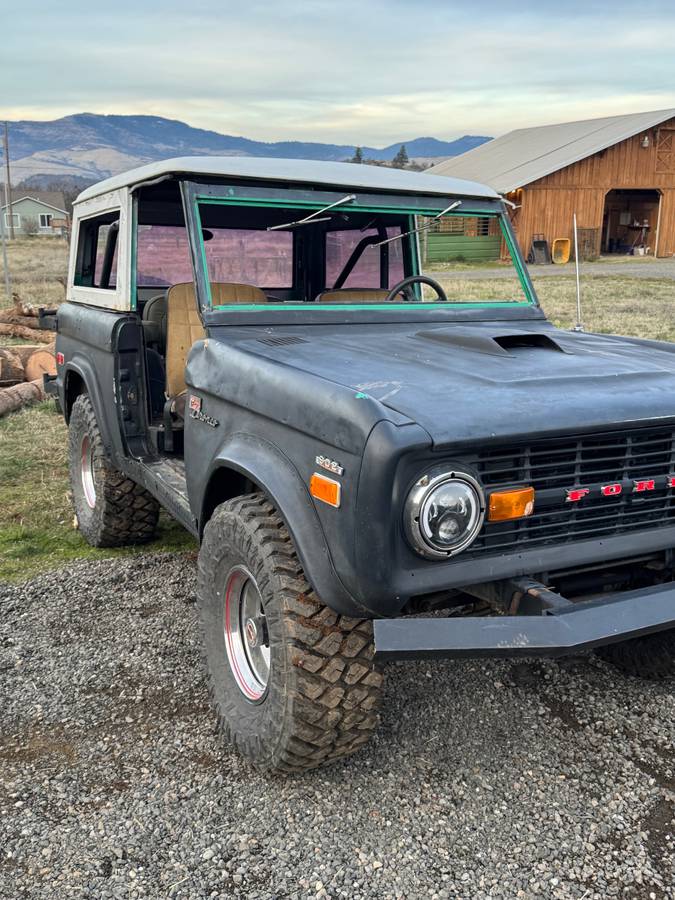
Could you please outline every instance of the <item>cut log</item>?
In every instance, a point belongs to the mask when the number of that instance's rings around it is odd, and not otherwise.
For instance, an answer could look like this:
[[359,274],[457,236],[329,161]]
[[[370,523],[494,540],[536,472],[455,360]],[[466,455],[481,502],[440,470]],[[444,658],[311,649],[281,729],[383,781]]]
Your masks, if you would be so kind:
[[13,325],[4,323],[0,323],[0,335],[4,335],[36,342],[47,344],[52,343],[54,336],[53,332],[38,330],[19,325]]
[[35,351],[44,349],[49,350],[53,355],[55,352],[55,346],[53,342],[51,345],[33,344],[21,344],[6,346],[0,346],[0,355],[3,351],[7,351],[16,356],[21,360],[23,366],[25,367],[26,362]]
[[18,315],[15,309],[4,309],[0,311],[0,322],[8,324],[23,326],[34,329],[39,327],[37,317]]
[[18,383],[25,380],[24,367],[21,358],[10,350],[0,350],[0,387],[4,387]]
[[34,381],[19,384],[0,390],[0,417],[31,403],[41,400],[45,397],[41,381]]
[[55,356],[53,350],[45,347],[36,350],[29,356],[24,365],[24,380],[31,382],[37,380],[41,381],[44,374],[57,375]]

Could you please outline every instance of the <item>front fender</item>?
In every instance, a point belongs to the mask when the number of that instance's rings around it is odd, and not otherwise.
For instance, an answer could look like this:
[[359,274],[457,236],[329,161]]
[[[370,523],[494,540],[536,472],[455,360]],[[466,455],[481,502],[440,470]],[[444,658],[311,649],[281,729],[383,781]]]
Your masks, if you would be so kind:
[[356,602],[344,586],[336,571],[322,526],[307,487],[296,468],[277,446],[257,436],[244,433],[232,434],[212,460],[203,494],[198,502],[200,533],[205,525],[205,512],[209,507],[209,490],[214,484],[219,470],[228,469],[248,479],[261,489],[273,503],[287,526],[307,579],[323,602],[338,613],[354,617],[369,617],[368,611]]

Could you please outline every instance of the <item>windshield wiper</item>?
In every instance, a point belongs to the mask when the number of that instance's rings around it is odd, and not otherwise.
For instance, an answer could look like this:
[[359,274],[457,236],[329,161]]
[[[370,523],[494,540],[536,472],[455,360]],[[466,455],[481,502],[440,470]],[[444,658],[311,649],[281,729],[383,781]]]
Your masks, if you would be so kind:
[[373,245],[375,247],[381,246],[404,238],[410,235],[415,234],[428,229],[440,218],[458,207],[462,204],[462,200],[457,200],[445,209],[440,212],[427,223],[419,227],[383,240]]
[[330,220],[330,217],[316,218],[328,211],[356,199],[356,195],[350,194],[314,212],[302,219],[278,225],[267,227],[266,231],[280,230],[317,222]]

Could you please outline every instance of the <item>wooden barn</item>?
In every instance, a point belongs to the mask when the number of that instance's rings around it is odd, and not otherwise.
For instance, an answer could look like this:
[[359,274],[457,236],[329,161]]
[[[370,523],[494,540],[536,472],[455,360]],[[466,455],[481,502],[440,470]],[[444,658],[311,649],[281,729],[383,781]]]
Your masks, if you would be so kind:
[[486,182],[517,206],[510,214],[523,252],[528,255],[534,237],[543,236],[550,247],[556,238],[572,238],[575,211],[581,236],[580,255],[590,259],[601,254],[630,253],[670,257],[675,255],[675,109],[665,110],[515,130],[462,155],[447,160],[429,169],[430,174],[448,175]]

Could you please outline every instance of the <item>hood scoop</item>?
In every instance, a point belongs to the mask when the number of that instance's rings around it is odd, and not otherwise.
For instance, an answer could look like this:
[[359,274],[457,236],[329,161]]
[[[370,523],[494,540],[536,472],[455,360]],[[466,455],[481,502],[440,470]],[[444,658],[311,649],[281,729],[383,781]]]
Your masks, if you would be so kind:
[[543,333],[527,332],[522,333],[501,335],[493,338],[494,342],[505,351],[509,352],[520,349],[529,349],[536,348],[561,352],[567,352],[552,338],[548,335]]
[[493,335],[482,329],[465,329],[454,327],[450,329],[441,329],[417,332],[414,337],[477,353],[501,357],[516,356],[519,350],[537,349],[565,353],[569,352],[550,336],[539,332],[509,331]]

